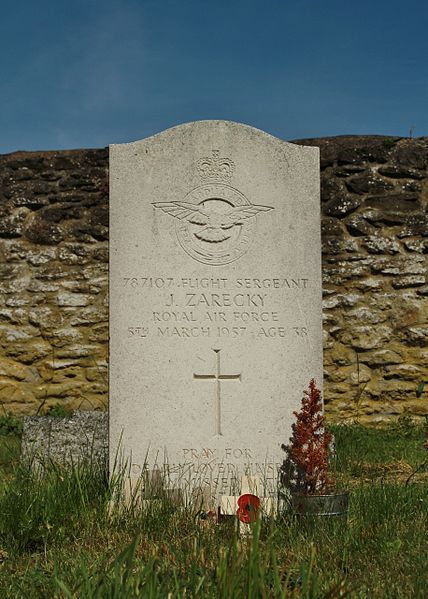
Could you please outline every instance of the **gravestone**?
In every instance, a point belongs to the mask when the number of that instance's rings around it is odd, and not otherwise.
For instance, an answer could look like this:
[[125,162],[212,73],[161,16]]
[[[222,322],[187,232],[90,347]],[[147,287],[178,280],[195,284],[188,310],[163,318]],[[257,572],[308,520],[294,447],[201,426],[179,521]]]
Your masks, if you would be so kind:
[[318,148],[293,145],[249,126],[223,121],[203,121],[184,124],[138,142],[110,146],[110,465],[126,464],[130,476],[138,477],[146,470],[160,470],[172,487],[210,487],[216,496],[238,494],[243,475],[260,477],[263,495],[274,491],[283,455],[280,446],[289,439],[293,411],[299,408],[303,391],[312,377],[322,385],[321,265]]

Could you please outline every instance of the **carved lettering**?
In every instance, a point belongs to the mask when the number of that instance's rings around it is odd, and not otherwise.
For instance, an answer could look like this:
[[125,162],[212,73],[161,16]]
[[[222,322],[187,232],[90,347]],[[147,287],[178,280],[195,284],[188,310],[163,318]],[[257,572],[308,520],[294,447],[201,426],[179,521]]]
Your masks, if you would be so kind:
[[272,289],[306,289],[309,280],[306,278],[265,278],[261,279],[257,278],[238,278],[235,285],[239,288],[251,289],[255,288]]
[[165,312],[153,312],[153,320],[156,322],[167,322],[171,321],[176,322],[196,322],[197,319],[193,311],[187,312],[163,311]]
[[191,277],[185,277],[179,278],[163,276],[151,277],[137,277],[133,276],[123,277],[123,286],[132,289],[159,290],[171,288],[179,288],[191,290],[203,289],[224,290],[228,288],[246,289],[297,290],[307,289],[309,285],[309,279],[304,277],[292,276],[285,278],[239,278],[231,281],[227,278]]
[[174,338],[172,337],[185,338],[210,337],[211,333],[210,327],[198,327],[157,327],[158,336],[163,337]]
[[264,307],[267,294],[247,294],[241,293],[233,295],[226,293],[218,294],[214,293],[210,294],[187,293],[185,296],[185,306],[190,307],[229,307],[233,306],[240,307]]
[[241,321],[246,323],[249,322],[266,322],[270,321],[277,322],[279,319],[279,312],[263,312],[259,313],[255,312],[241,312],[233,311],[233,317],[235,321]]

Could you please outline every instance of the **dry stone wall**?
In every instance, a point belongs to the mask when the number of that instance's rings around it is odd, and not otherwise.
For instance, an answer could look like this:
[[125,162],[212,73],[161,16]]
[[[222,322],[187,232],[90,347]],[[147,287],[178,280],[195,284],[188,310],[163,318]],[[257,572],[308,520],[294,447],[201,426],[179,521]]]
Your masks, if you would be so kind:
[[106,149],[77,151],[20,153],[0,156],[0,349],[0,401],[5,411],[17,414],[44,413],[50,406],[61,403],[68,409],[95,409],[106,405],[108,320],[107,308],[108,264],[108,153]]
[[326,410],[332,419],[358,418],[363,423],[382,422],[405,413],[419,415],[428,414],[428,393],[416,398],[416,390],[420,381],[428,381],[427,324],[427,310],[428,192],[428,139],[407,139],[351,136],[301,142],[320,146],[321,152],[322,186],[322,212],[324,316],[324,366]]
[[[295,142],[321,147],[325,369],[324,378],[326,410],[332,420],[355,418],[364,423],[381,422],[405,413],[419,415],[428,414],[428,391],[418,399],[415,392],[420,381],[428,381],[427,328],[428,176],[428,138],[411,139],[376,136],[348,136]],[[51,406],[59,403],[70,409],[98,409],[107,405],[108,151],[100,150],[17,153],[0,156],[0,402],[5,412],[17,414],[43,413]]]

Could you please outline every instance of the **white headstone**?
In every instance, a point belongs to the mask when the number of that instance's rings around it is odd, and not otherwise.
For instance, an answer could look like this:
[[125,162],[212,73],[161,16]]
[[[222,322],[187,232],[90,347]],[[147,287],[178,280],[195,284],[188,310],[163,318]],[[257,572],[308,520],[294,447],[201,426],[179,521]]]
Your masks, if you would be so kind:
[[284,142],[252,127],[226,121],[202,121],[182,125],[135,143],[110,146],[110,446],[111,468],[117,455],[129,464],[131,477],[159,468],[169,474],[171,486],[212,487],[218,496],[239,492],[242,475],[259,476],[265,493],[268,487],[274,488],[278,469],[284,456],[279,446],[288,441],[293,411],[299,408],[303,390],[313,376],[322,385],[321,266],[318,149]]

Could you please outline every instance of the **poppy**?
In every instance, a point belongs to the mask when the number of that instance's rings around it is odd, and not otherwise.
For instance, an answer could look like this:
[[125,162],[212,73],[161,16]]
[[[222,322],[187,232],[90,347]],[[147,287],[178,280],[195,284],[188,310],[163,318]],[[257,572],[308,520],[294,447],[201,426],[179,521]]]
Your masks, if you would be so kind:
[[260,500],[257,496],[250,494],[245,494],[240,496],[237,501],[238,505],[237,516],[241,522],[246,523],[255,522],[257,518],[257,514],[260,507]]

